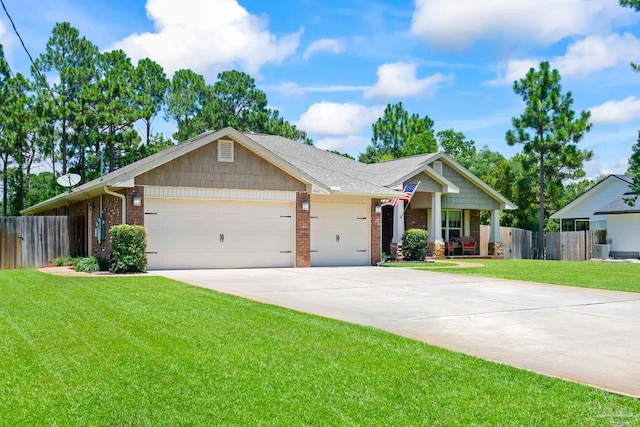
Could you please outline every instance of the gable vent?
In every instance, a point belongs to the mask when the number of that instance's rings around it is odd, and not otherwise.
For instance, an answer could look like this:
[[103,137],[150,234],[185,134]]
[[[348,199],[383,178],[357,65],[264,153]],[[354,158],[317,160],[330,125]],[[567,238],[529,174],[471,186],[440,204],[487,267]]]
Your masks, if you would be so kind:
[[233,141],[229,140],[218,140],[218,162],[234,162],[234,150]]
[[438,173],[442,175],[443,173],[443,166],[442,161],[435,161],[433,165],[433,169]]

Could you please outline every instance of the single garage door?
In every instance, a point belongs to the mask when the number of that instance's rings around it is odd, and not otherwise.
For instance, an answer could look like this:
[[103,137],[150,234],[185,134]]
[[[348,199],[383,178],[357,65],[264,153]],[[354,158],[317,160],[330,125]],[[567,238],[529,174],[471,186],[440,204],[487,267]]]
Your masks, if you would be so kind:
[[345,204],[312,203],[311,208],[311,266],[332,266],[365,265],[370,265],[369,248],[369,205]]
[[246,202],[148,198],[145,201],[145,224],[148,234],[148,242],[147,246],[149,269],[188,269],[272,267],[293,267],[293,202]]

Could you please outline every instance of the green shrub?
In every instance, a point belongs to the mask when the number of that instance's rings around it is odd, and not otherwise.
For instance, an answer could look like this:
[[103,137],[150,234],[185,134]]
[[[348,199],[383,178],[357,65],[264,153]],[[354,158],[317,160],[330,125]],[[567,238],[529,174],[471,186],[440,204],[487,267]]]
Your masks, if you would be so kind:
[[146,231],[144,227],[123,224],[111,227],[110,231],[111,255],[111,264],[110,271],[117,273],[136,273],[146,271],[147,263],[146,252]]
[[99,266],[99,271],[110,271],[111,261],[108,257],[99,256],[95,256]]
[[418,229],[409,229],[402,235],[402,246],[404,259],[410,261],[423,261],[427,253],[428,245],[428,233],[426,230]]
[[99,271],[99,267],[97,259],[94,257],[89,257],[85,258],[77,258],[75,265],[76,271],[83,272],[94,272]]
[[77,262],[78,258],[74,258],[70,256],[66,256],[68,257],[59,257],[55,259],[54,264],[57,266],[75,266],[76,262]]

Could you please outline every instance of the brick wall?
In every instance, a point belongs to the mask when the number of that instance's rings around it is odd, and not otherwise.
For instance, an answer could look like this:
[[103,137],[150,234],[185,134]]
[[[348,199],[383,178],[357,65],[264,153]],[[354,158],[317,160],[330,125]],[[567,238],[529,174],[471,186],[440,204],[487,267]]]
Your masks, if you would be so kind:
[[306,211],[302,211],[302,203],[303,199],[310,200],[308,193],[304,192],[298,192],[296,199],[296,258],[295,267],[310,267],[311,264],[310,259],[310,210]]
[[427,230],[427,209],[407,209],[405,212],[405,228],[406,230],[414,228]]
[[380,261],[380,255],[382,250],[381,245],[381,232],[382,214],[375,213],[375,207],[380,201],[376,199],[371,199],[371,204],[371,265],[376,265],[376,263]]
[[[127,224],[132,225],[137,225],[144,226],[144,186],[136,186],[133,188],[126,189],[125,194],[127,202],[126,201],[127,217]],[[133,194],[136,193],[140,195],[142,202],[140,207],[133,206]]]
[[470,210],[470,236],[477,242],[480,242],[480,211],[476,210]]

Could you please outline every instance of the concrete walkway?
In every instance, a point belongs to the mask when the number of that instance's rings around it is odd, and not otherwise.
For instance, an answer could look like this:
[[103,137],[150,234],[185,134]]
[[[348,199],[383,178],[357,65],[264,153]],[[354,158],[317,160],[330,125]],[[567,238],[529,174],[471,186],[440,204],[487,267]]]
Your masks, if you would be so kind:
[[151,273],[231,294],[310,313],[374,327],[456,351],[530,370],[595,386],[622,394],[640,397],[640,294],[559,286],[392,268],[366,267],[336,268],[229,270],[159,271]]

